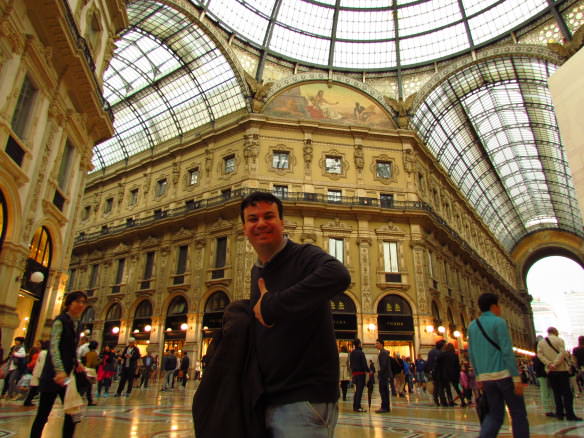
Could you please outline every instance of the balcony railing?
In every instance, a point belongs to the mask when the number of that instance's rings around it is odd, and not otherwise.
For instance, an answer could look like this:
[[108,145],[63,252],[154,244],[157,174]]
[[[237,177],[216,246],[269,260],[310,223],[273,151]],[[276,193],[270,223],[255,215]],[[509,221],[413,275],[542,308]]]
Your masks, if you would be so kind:
[[[198,211],[230,203],[239,202],[257,189],[238,189],[231,192],[231,196],[227,199],[222,195],[206,199],[202,199],[174,209],[162,210],[155,210],[151,216],[141,218],[137,218],[118,225],[105,227],[100,231],[90,233],[80,232],[75,239],[75,243],[86,242],[109,235],[120,233],[130,228],[134,228],[173,218],[180,217]],[[394,201],[390,204],[383,202],[376,198],[360,197],[345,197],[337,198],[333,201],[329,199],[327,194],[322,194],[298,192],[294,193],[289,192],[285,198],[284,202],[301,203],[328,204],[338,206],[368,207],[399,210],[423,210],[431,212],[433,208],[424,202],[418,201]]]
[[[490,274],[511,289],[510,285],[454,230],[443,218],[436,213],[430,205],[422,201],[404,201],[394,200],[390,202],[376,198],[349,196],[343,196],[339,199],[337,198],[333,201],[329,200],[328,194],[322,194],[302,192],[288,192],[284,200],[286,203],[305,204],[325,204],[337,206],[372,208],[379,208],[385,210],[395,210],[424,211],[436,222],[441,225],[451,238],[476,259],[480,261]],[[104,226],[101,231],[97,231],[92,233],[80,232],[75,239],[75,244],[86,242],[102,238],[106,235],[112,235],[123,232],[131,228],[136,228],[188,215],[205,209],[239,202],[253,192],[262,190],[247,188],[243,188],[231,191],[231,195],[227,200],[223,194],[207,199],[202,199],[174,209],[165,210],[162,216],[158,210],[150,216],[142,218],[136,218],[130,223],[126,222],[119,225],[110,227]]]

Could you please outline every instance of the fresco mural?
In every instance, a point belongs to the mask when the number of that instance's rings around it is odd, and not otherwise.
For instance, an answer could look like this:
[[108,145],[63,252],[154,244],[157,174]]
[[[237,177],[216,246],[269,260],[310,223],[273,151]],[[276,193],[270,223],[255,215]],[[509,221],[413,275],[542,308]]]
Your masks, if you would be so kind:
[[372,99],[352,89],[337,85],[330,85],[322,83],[309,83],[294,86],[284,91],[267,103],[264,109],[264,114],[278,117],[312,119],[352,125],[357,124],[378,128],[392,129],[394,125],[383,108]]

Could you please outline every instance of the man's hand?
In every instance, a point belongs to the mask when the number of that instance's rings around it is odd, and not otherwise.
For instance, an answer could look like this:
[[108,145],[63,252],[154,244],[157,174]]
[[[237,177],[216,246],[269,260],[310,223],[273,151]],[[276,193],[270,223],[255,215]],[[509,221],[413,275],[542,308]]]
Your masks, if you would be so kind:
[[59,372],[55,375],[54,380],[57,384],[61,386],[65,386],[65,381],[67,377],[67,374],[64,372]]
[[260,297],[259,299],[253,308],[253,310],[255,317],[261,325],[269,328],[274,326],[266,324],[261,313],[261,303],[264,296],[268,291],[266,287],[265,282],[263,278],[258,278],[258,286],[260,293]]
[[514,391],[515,395],[519,396],[523,396],[524,388],[523,384],[520,382],[514,382]]

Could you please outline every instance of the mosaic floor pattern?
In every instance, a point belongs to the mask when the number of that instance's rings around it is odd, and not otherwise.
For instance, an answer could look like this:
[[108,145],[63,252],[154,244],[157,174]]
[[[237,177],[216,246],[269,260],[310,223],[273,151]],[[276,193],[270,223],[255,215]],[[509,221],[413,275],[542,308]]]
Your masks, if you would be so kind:
[[[96,398],[98,406],[87,408],[84,419],[77,429],[76,436],[94,438],[194,438],[191,413],[191,406],[195,383],[189,382],[186,390],[178,389],[168,392],[160,392],[158,387],[154,386],[147,389],[135,389],[129,398]],[[479,429],[479,424],[473,407],[436,408],[426,394],[415,394],[409,399],[392,399],[392,412],[388,414],[375,414],[374,410],[379,407],[379,399],[375,393],[370,413],[353,413],[351,401],[341,401],[339,421],[335,434],[335,438],[391,438],[396,437],[419,438],[425,437],[446,438],[458,438],[477,437]],[[531,386],[525,390],[532,437],[584,437],[584,422],[577,423],[546,418],[539,404],[537,388]],[[37,407],[24,407],[21,402],[0,400],[0,438],[28,438]],[[63,417],[62,407],[57,402],[45,429],[43,438],[59,438]],[[575,399],[576,413],[584,417],[584,396]],[[499,437],[511,437],[510,425],[507,418]],[[367,402],[364,396],[364,408]]]

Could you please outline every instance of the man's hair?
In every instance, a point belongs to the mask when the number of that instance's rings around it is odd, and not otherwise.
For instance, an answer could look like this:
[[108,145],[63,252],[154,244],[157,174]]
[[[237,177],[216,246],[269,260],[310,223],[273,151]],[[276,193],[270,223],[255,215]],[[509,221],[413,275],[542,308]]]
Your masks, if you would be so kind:
[[256,191],[247,196],[241,203],[240,208],[240,216],[242,223],[245,223],[244,213],[244,209],[250,206],[255,206],[259,202],[264,202],[272,204],[276,203],[280,219],[283,219],[283,205],[280,199],[272,194],[268,192],[264,192]]
[[383,339],[382,341],[379,337],[377,340],[376,338],[376,342],[378,342],[383,346],[384,344]]
[[447,342],[443,339],[440,340],[435,343],[435,348],[439,350],[441,350],[444,345]]
[[558,333],[558,330],[556,328],[552,326],[547,329],[547,333],[552,335],[556,335],[557,337]]
[[25,339],[24,337],[17,337],[13,340],[15,341],[19,341],[18,342],[24,343]]
[[492,305],[497,305],[499,300],[499,297],[495,294],[488,292],[484,293],[479,296],[478,301],[479,309],[483,312],[489,311]]
[[97,348],[98,346],[98,342],[94,340],[89,343],[89,349],[92,350],[98,349]]
[[356,338],[355,338],[353,342],[353,343],[356,348],[361,346],[361,342],[360,339]]
[[72,292],[66,296],[64,304],[66,310],[74,301],[76,301],[82,299],[86,300],[87,302],[87,295],[82,291],[74,291],[76,292]]
[[578,340],[579,346],[584,346],[584,336],[579,336]]

